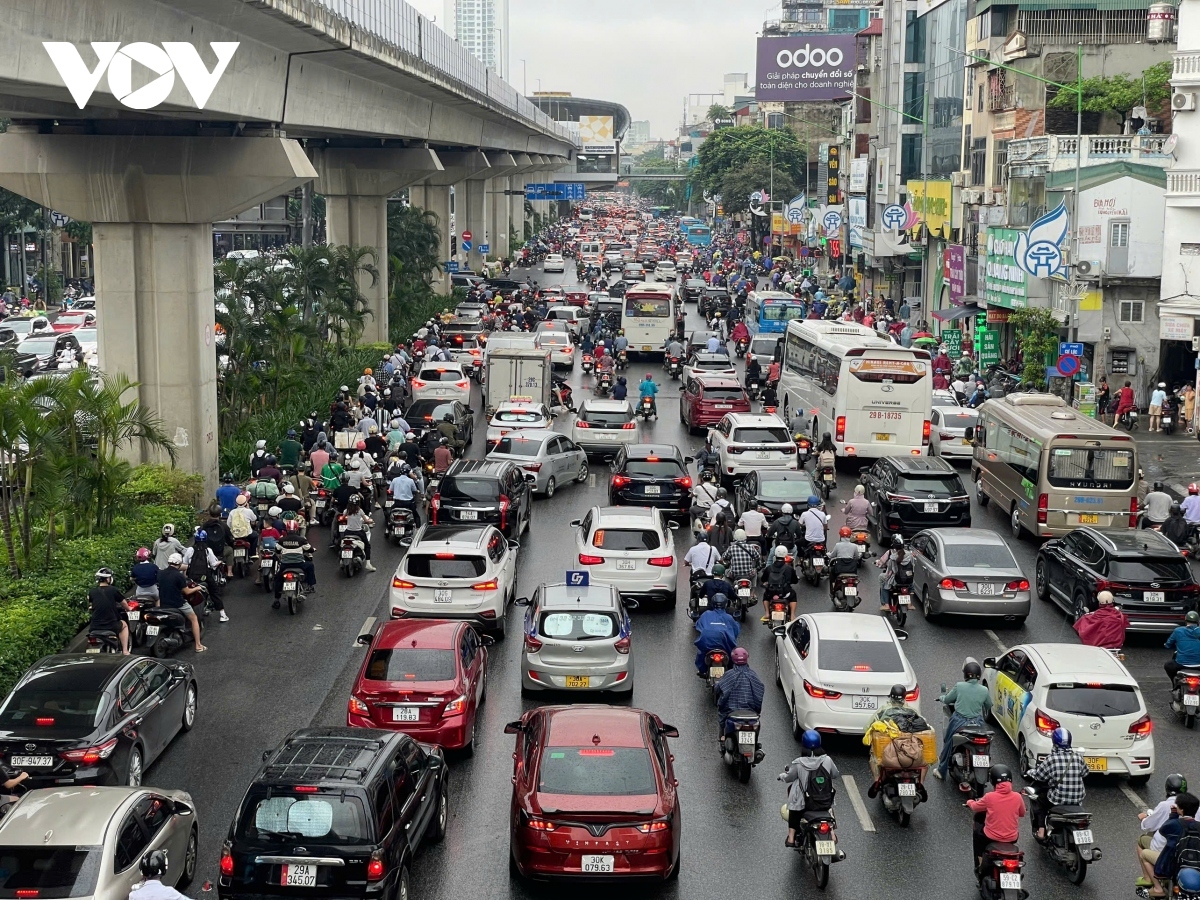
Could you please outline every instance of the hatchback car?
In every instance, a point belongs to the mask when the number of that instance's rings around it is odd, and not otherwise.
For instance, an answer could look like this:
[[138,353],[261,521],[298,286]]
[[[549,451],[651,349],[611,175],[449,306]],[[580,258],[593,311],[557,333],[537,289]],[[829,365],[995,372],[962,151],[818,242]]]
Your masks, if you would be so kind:
[[374,729],[328,727],[305,729],[289,734],[278,747],[264,754],[264,760],[239,805],[222,850],[217,892],[220,899],[306,896],[373,898],[411,896],[410,872],[416,852],[424,841],[442,841],[449,819],[448,770],[439,748],[419,744],[406,734]]
[[489,421],[486,436],[487,446],[490,451],[502,437],[519,431],[532,429],[543,430],[552,427],[552,414],[545,404],[520,400],[508,400],[500,403]]
[[611,458],[622,445],[638,443],[638,433],[633,410],[628,400],[601,400],[589,398],[581,402],[571,428],[570,435],[573,441],[588,453]]
[[0,756],[11,770],[29,772],[29,788],[69,785],[112,784],[140,785],[146,768],[156,760],[179,732],[191,730],[196,720],[198,689],[193,667],[186,662],[117,655],[61,654],[42,658],[23,675],[0,706]]
[[586,312],[581,306],[567,305],[559,305],[548,308],[546,321],[564,324],[568,331],[578,337],[582,336],[588,317]]
[[645,506],[657,508],[673,514],[684,515],[690,511],[692,480],[687,471],[687,463],[691,461],[676,446],[664,444],[636,444],[623,446],[611,464],[612,474],[609,485],[609,503],[613,506]]
[[491,461],[509,461],[521,467],[527,474],[534,475],[533,490],[547,498],[552,497],[560,485],[587,483],[589,475],[589,467],[586,453],[570,439],[551,430],[523,430],[501,437],[490,451],[487,458]]
[[880,544],[890,546],[893,535],[900,534],[907,537],[927,528],[944,527],[971,528],[970,498],[956,470],[947,461],[925,457],[888,457],[879,459],[871,466],[860,469],[860,481],[864,486],[866,499],[872,504],[868,519]]
[[424,399],[456,400],[470,406],[470,379],[460,362],[438,362],[425,364],[411,380],[412,396],[413,401]]
[[556,878],[607,882],[641,878],[661,881],[678,875],[682,819],[672,754],[666,739],[679,737],[678,730],[646,711],[614,706],[579,705],[566,707],[542,706],[505,725],[505,733],[516,735],[510,820],[510,855],[512,869],[522,878]]
[[676,282],[678,277],[678,271],[674,262],[669,260],[659,260],[654,268],[654,280],[657,282]]
[[703,352],[692,353],[683,365],[681,376],[685,385],[693,378],[702,375],[714,375],[737,379],[737,370],[735,364],[727,354]]
[[699,429],[707,429],[717,424],[723,416],[731,412],[751,413],[751,402],[743,387],[736,378],[718,374],[699,374],[686,380],[680,400],[680,420],[692,434]]
[[983,660],[984,680],[992,702],[991,716],[1017,747],[1022,772],[1033,768],[1052,748],[1051,733],[1062,725],[1074,735],[1073,750],[1082,755],[1090,772],[1098,774],[1126,774],[1136,783],[1144,783],[1154,773],[1155,757],[1152,724],[1137,682],[1119,660],[1105,649],[1075,643],[1020,644],[998,658],[990,657]]
[[797,515],[807,507],[808,498],[817,493],[811,474],[805,470],[781,470],[750,471],[737,485],[733,495],[735,511],[739,516],[748,509],[759,509],[770,520],[781,514],[783,504],[791,504]]
[[493,526],[423,525],[415,533],[410,548],[397,567],[391,584],[390,601],[392,619],[431,618],[464,620],[501,636],[505,633],[505,614],[515,595],[518,543],[507,541]]
[[564,325],[564,330],[544,330],[537,334],[536,343],[537,350],[550,350],[552,366],[573,370],[575,363],[575,350],[571,334],[565,330],[565,323],[555,322],[549,324]]
[[1168,632],[1181,625],[1187,612],[1199,608],[1200,590],[1189,563],[1172,542],[1154,530],[1105,531],[1089,527],[1081,527],[1060,538],[1048,540],[1039,548],[1035,572],[1035,587],[1039,599],[1054,601],[1076,619],[1096,606],[1096,594],[1103,589],[1112,592],[1116,603],[1129,619],[1128,631]]
[[720,473],[723,482],[728,486],[735,480],[756,469],[798,469],[798,462],[795,443],[785,422],[775,414],[755,415],[730,412],[709,433],[714,451],[718,453]]
[[621,279],[628,284],[635,284],[644,282],[646,279],[646,271],[642,263],[626,263],[622,270]]
[[665,603],[668,608],[675,607],[678,570],[673,531],[678,524],[668,521],[662,511],[646,507],[611,507],[593,507],[583,518],[570,522],[575,531],[578,564],[590,573],[590,580],[615,586],[632,609],[645,600]]
[[915,672],[899,645],[908,635],[894,629],[888,620],[876,615],[834,612],[801,615],[788,625],[776,628],[775,662],[777,683],[781,686],[792,715],[792,731],[797,740],[806,729],[862,735],[878,710],[886,704],[892,685],[901,684],[907,688],[906,703],[919,711],[920,690]]
[[447,401],[434,399],[413,401],[402,417],[417,434],[427,429],[436,428],[437,423],[442,421],[447,414],[451,415],[458,438],[468,445],[472,442],[474,431],[474,412],[469,405],[456,400]]
[[914,591],[920,600],[926,619],[944,614],[1003,617],[1021,624],[1028,617],[1031,607],[1030,584],[1004,538],[993,531],[984,529],[935,528],[920,532],[910,541],[914,559]]
[[959,405],[951,393],[948,398],[953,402],[935,402],[930,415],[930,432],[929,455],[950,459],[971,459],[973,454],[973,442],[966,437],[966,429],[978,427],[979,411]]
[[532,598],[518,598],[517,605],[527,607],[524,623],[524,644],[522,654],[522,695],[527,696],[547,690],[575,690],[607,691],[628,696],[632,694],[634,677],[631,637],[632,625],[616,588],[599,582],[580,587],[558,583],[539,585]]
[[761,368],[765,371],[773,360],[781,345],[782,335],[764,335],[760,334],[752,336],[746,355],[747,364],[754,359],[758,360]]
[[546,254],[543,264],[543,271],[548,273],[553,272],[564,273],[566,265],[564,257],[560,254],[554,253]]
[[167,856],[167,871],[161,882],[183,892],[196,875],[198,854],[198,824],[193,799],[184,791],[122,787],[57,788],[29,791],[0,821],[0,896],[8,898],[93,898],[97,900],[125,900],[143,880],[139,864],[150,851],[163,850]]
[[487,460],[459,460],[452,464],[443,477],[438,491],[430,500],[430,511],[433,524],[493,524],[507,537],[516,537],[528,530],[532,513],[532,488],[535,478],[512,462]]
[[447,749],[472,749],[478,710],[486,695],[489,635],[480,635],[469,623],[429,619],[384,622],[372,635],[361,635],[358,642],[367,644],[368,649],[348,702],[347,726],[401,731],[417,739]]
[[456,306],[453,314],[458,318],[480,320],[487,313],[488,309],[487,303],[483,300],[473,300],[469,299],[463,301]]

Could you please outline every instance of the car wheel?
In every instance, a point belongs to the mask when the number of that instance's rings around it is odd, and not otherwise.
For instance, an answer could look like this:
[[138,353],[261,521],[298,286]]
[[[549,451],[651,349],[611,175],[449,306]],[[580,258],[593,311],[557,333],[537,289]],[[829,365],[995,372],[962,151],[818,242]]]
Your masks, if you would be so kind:
[[576,484],[582,484],[587,482],[590,473],[587,459],[585,457],[581,463],[578,474],[575,479]]
[[182,721],[182,730],[186,732],[191,730],[194,727],[197,709],[198,697],[196,685],[193,683],[188,686],[185,701],[185,706]]
[[1087,597],[1081,589],[1077,589],[1073,596],[1072,601],[1071,614],[1073,620],[1077,620],[1088,612],[1087,603]]
[[1020,509],[1018,504],[1014,503],[1011,509],[1010,516],[1010,530],[1014,539],[1020,539],[1024,531],[1020,519]]
[[1037,561],[1035,569],[1035,593],[1039,600],[1047,603],[1050,599],[1050,592],[1048,575],[1046,561],[1040,557]]
[[127,766],[127,771],[126,784],[131,787],[140,787],[144,773],[143,768],[143,760],[141,751],[137,746],[131,750]]
[[1029,771],[1035,767],[1035,761],[1029,759],[1025,740],[1023,736],[1019,736],[1018,741],[1018,763],[1022,772]]
[[775,680],[777,685],[783,689],[783,685],[780,659],[778,649],[775,654]]
[[531,525],[532,511],[531,506],[527,511],[527,513],[521,533],[522,535],[527,534],[529,530]]
[[410,900],[409,868],[405,865],[401,867],[395,891],[395,900]]
[[552,476],[548,479],[544,493],[545,498],[548,499],[552,498],[556,489],[556,483],[555,478]]
[[976,498],[978,503],[981,508],[986,508],[990,499],[984,491],[982,481],[982,472],[980,476],[976,481]]
[[194,824],[190,831],[187,845],[185,850],[183,870],[176,884],[176,890],[182,891],[188,887],[192,882],[196,873],[198,854],[198,831]]
[[924,618],[928,621],[934,621],[938,616],[933,612],[932,603],[929,596],[928,588],[927,586],[922,589],[922,606]]
[[444,775],[438,797],[435,822],[430,841],[437,843],[443,841],[446,835],[448,820],[448,781]]
[[794,739],[799,740],[803,737],[804,729],[798,719],[798,707],[796,703],[795,697],[793,694],[791,705],[791,728]]

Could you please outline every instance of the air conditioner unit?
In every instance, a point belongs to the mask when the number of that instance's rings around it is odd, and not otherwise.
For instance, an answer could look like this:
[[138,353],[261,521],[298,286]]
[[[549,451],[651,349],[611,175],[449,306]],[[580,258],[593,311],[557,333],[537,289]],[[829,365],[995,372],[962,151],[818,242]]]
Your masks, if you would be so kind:
[[1095,260],[1080,260],[1076,265],[1076,271],[1079,276],[1085,278],[1098,278],[1102,273],[1101,261]]
[[1194,92],[1177,92],[1172,95],[1171,102],[1173,111],[1193,111],[1197,108],[1196,95]]
[[951,175],[951,182],[953,187],[963,187],[965,184],[965,173],[961,172],[953,172]]
[[979,203],[983,205],[992,205],[993,201],[993,193],[985,190],[980,193]]
[[980,191],[972,189],[964,189],[961,194],[962,203],[970,205],[975,205],[980,203],[981,193]]

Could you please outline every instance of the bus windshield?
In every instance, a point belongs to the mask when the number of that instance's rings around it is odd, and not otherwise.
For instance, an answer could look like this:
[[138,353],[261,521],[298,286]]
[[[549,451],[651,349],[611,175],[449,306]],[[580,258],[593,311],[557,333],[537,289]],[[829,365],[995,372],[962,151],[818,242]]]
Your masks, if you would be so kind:
[[759,316],[763,321],[784,322],[801,317],[803,310],[799,304],[787,303],[770,303],[763,306]]
[[670,296],[653,296],[637,295],[631,296],[627,295],[625,299],[625,315],[637,317],[665,318],[670,316],[671,308]]

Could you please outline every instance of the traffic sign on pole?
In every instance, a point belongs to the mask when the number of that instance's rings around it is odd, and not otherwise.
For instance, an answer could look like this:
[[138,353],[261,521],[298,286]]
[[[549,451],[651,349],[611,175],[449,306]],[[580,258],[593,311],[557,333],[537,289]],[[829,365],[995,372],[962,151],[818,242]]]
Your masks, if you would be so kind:
[[486,243],[481,243],[478,248],[479,252],[483,254],[486,254],[490,252],[490,244]]
[[466,236],[465,232],[463,239],[460,243],[461,248],[463,252],[469,253],[472,249],[472,245],[470,241]]
[[464,230],[461,235],[462,240],[467,242],[471,241],[472,237],[472,233],[468,230]]
[[1059,374],[1065,377],[1073,377],[1079,373],[1081,360],[1079,356],[1067,354],[1063,354],[1058,357],[1056,368]]

